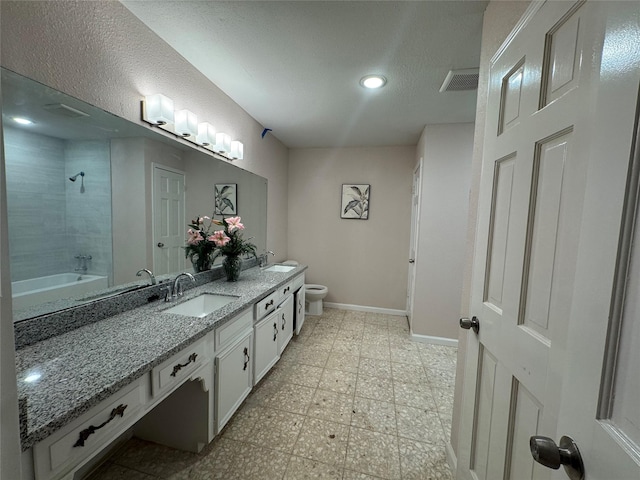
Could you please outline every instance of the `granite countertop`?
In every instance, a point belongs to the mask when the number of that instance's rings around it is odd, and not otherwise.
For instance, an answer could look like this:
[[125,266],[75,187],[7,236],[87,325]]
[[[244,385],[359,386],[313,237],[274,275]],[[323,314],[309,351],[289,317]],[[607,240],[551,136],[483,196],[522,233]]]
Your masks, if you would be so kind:
[[[26,450],[64,426],[103,400],[148,372],[155,366],[232,318],[305,270],[307,266],[300,266],[288,272],[269,272],[255,268],[243,271],[238,282],[214,281],[187,291],[182,299],[171,304],[161,300],[130,310],[20,349],[16,353],[18,393],[22,400],[26,399],[26,408],[21,411],[22,433],[22,449]],[[175,314],[167,314],[162,311],[204,293],[215,293],[240,297],[204,318],[187,317]],[[36,381],[25,382],[25,378],[34,375],[41,375]]]

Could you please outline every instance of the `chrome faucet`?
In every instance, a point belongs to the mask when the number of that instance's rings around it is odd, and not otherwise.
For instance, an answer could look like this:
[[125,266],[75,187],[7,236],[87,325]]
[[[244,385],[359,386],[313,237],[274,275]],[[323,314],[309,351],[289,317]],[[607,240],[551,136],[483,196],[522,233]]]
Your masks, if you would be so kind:
[[268,256],[269,254],[275,257],[275,253],[272,251],[266,251],[264,254],[260,255],[259,263],[259,267],[265,267],[269,265]]
[[154,275],[150,270],[145,268],[140,270],[135,275],[141,277],[143,272],[148,274],[150,278],[151,282],[151,285],[156,285],[157,283],[156,279]]
[[180,279],[184,276],[190,278],[193,283],[197,282],[196,281],[193,275],[187,272],[179,273],[173,282],[173,286],[168,285],[165,297],[165,302],[171,302],[175,300],[183,295],[183,291],[182,286],[180,283]]

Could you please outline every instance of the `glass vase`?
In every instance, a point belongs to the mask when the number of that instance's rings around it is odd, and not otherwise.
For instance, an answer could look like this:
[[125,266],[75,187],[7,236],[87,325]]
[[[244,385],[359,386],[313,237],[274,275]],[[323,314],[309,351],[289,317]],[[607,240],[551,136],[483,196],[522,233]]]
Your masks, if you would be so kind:
[[242,259],[238,256],[226,256],[222,264],[225,273],[228,281],[233,282],[238,281],[240,275],[242,264]]
[[209,255],[201,256],[197,254],[192,254],[191,259],[192,265],[195,273],[197,273],[205,271],[210,270],[211,266],[211,261]]

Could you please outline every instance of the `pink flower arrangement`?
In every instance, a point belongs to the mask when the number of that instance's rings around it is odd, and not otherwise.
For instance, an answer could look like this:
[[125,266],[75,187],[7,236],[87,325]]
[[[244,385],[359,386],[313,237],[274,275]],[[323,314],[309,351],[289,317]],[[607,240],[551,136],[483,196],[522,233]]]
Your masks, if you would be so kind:
[[[199,271],[208,270],[216,258],[221,255],[228,257],[238,257],[243,254],[256,257],[256,246],[243,239],[241,232],[245,228],[241,221],[241,217],[231,217],[218,220],[205,216],[193,220],[188,230],[185,250],[186,256],[190,258],[195,268]],[[213,230],[217,226],[223,226],[222,230]]]

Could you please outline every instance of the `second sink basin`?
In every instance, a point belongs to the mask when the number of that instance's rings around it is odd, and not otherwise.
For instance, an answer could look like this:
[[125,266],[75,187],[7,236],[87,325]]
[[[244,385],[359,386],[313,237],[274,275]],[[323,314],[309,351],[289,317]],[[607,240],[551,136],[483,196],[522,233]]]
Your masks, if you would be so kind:
[[232,302],[238,299],[240,297],[234,296],[211,294],[206,294],[206,293],[164,311],[163,313],[168,313],[200,318],[204,317]]
[[265,271],[272,272],[288,272],[296,268],[295,266],[287,265],[281,265],[277,264],[269,267],[265,269]]

